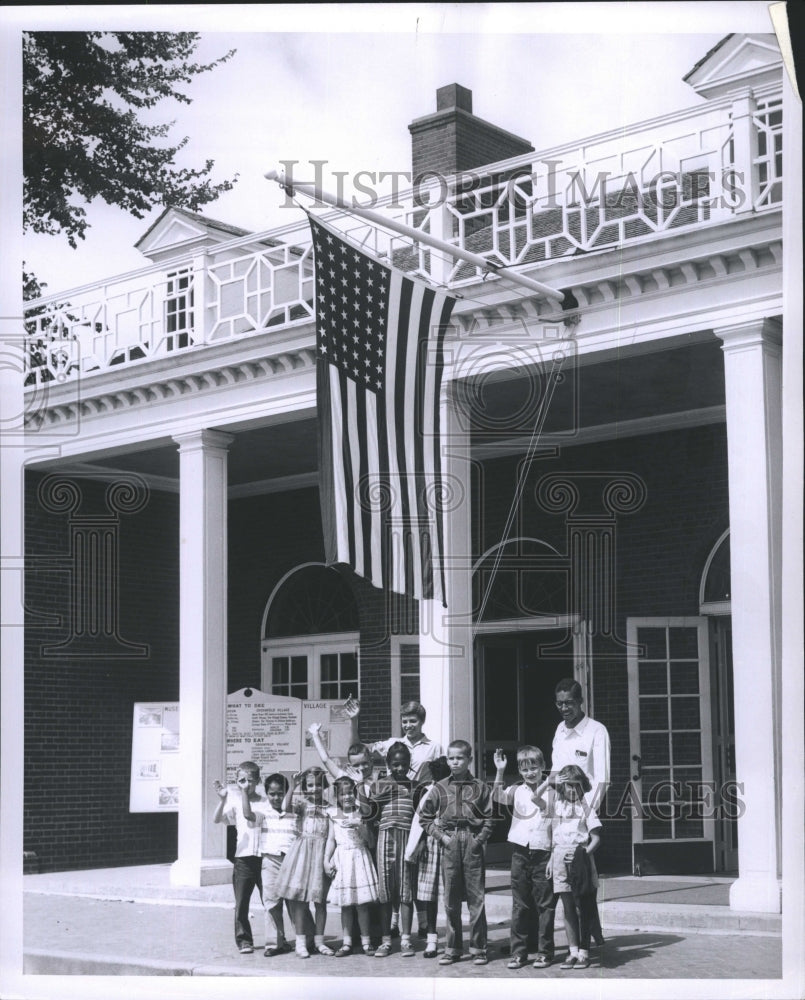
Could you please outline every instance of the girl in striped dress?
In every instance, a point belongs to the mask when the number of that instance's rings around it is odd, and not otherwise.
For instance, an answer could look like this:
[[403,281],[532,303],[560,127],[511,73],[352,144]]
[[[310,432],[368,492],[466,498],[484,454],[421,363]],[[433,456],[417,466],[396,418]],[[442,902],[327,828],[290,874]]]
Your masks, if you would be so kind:
[[292,808],[299,818],[301,834],[290,846],[281,866],[277,881],[276,894],[287,901],[291,912],[296,934],[296,953],[298,958],[309,958],[305,935],[306,921],[305,914],[309,912],[309,903],[313,901],[315,910],[315,950],[322,955],[332,956],[335,952],[324,943],[324,932],[326,921],[326,902],[330,881],[324,867],[324,856],[329,827],[329,819],[323,804],[323,791],[326,786],[326,779],[322,768],[312,767],[294,777],[294,789],[300,788],[304,797],[294,797]]
[[413,910],[413,896],[412,887],[416,880],[416,867],[405,862],[405,852],[414,813],[414,805],[412,784],[407,775],[410,768],[410,751],[405,744],[398,742],[390,747],[386,759],[389,776],[378,781],[371,795],[371,800],[379,810],[377,849],[378,893],[381,915],[382,942],[375,952],[375,957],[387,957],[391,951],[391,920],[393,908],[400,907],[401,955],[406,958],[414,955],[411,937]]
[[346,775],[334,781],[337,805],[327,810],[330,821],[329,831],[325,854],[325,870],[333,879],[328,900],[341,907],[343,935],[342,945],[336,952],[337,958],[352,954],[352,928],[356,912],[361,936],[361,942],[364,954],[373,955],[370,934],[370,905],[378,900],[378,883],[376,870],[369,849],[369,830],[357,802],[355,782]]

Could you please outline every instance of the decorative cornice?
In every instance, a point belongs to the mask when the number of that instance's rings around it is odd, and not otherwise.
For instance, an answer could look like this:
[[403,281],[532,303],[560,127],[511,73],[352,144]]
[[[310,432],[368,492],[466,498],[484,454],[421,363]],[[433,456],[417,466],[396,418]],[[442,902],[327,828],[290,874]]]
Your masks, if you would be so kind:
[[[778,240],[715,253],[710,252],[686,260],[635,270],[617,277],[610,276],[567,286],[578,302],[578,308],[583,311],[596,306],[609,306],[619,302],[682,290],[733,277],[745,277],[782,267],[782,241]],[[502,302],[454,312],[454,319],[462,336],[489,331],[500,325],[520,321],[558,322],[562,317],[543,300],[535,297]]]
[[312,369],[315,365],[315,351],[312,346],[286,350],[278,355],[240,361],[229,361],[201,372],[187,372],[179,375],[167,372],[145,385],[123,388],[100,387],[97,395],[88,394],[91,390],[86,382],[82,383],[81,390],[74,398],[38,409],[29,419],[28,426],[32,429],[45,429],[71,421],[79,417],[94,416],[110,412],[135,409],[155,403],[191,396],[195,396],[240,384],[253,382],[304,369]]

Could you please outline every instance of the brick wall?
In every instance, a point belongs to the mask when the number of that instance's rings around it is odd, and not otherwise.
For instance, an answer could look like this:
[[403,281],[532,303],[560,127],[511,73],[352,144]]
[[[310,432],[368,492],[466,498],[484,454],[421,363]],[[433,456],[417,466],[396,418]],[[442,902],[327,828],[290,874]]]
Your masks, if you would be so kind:
[[[558,457],[536,461],[530,470],[518,520],[511,534],[542,538],[562,552],[566,551],[565,515],[546,513],[534,499],[538,480],[549,472],[567,474],[576,484],[584,481],[573,473],[631,473],[641,477],[646,489],[646,500],[641,510],[618,516],[616,530],[616,636],[626,639],[626,617],[699,615],[698,594],[700,578],[707,555],[728,524],[728,504],[725,426],[712,426],[564,449]],[[608,727],[612,746],[612,781],[607,808],[613,814],[631,776],[626,655],[620,643],[596,639],[593,646],[594,682],[594,716]],[[516,483],[517,463],[509,458],[484,463],[474,502],[484,510],[485,531],[476,542],[478,554],[499,541]],[[631,870],[631,822],[626,812],[621,819],[609,818],[598,858],[604,871]]]
[[[69,572],[42,561],[70,554],[69,514],[46,510],[36,495],[41,476],[29,474],[26,500],[28,573],[26,577],[25,758],[24,849],[35,852],[42,870],[172,861],[175,857],[176,815],[128,813],[132,710],[134,701],[178,700],[178,496],[152,492],[141,511],[119,518],[119,633],[124,641],[148,645],[147,656],[129,660],[85,641],[73,659],[42,648],[69,637]],[[626,616],[697,615],[699,578],[707,554],[727,524],[726,433],[721,425],[565,449],[557,458],[537,461],[532,468],[514,533],[540,538],[565,551],[565,517],[541,510],[535,500],[535,483],[547,472],[632,472],[645,481],[646,501],[642,509],[617,520],[617,630],[624,637]],[[285,572],[306,561],[320,561],[323,555],[317,491],[310,489],[231,501],[229,524],[229,690],[260,684],[260,626],[268,597]],[[389,621],[401,617],[400,604],[349,573],[345,577],[357,603],[361,634],[362,713],[361,734],[366,741],[384,737],[397,730],[389,705]],[[616,645],[595,642],[595,716],[608,726],[612,742],[612,809],[630,776],[625,652]],[[475,555],[498,541],[514,490],[517,463],[513,459],[485,462],[475,488],[474,509],[482,514],[483,538],[475,521]],[[630,821],[609,819],[600,858],[604,871],[630,868]],[[104,514],[104,485],[81,479],[82,514]]]
[[[324,557],[318,491],[314,488],[234,500],[229,504],[229,691],[260,684],[260,627],[267,603],[275,587],[287,572],[305,562],[321,562]],[[360,731],[362,738],[368,741],[387,737],[396,730],[396,722],[390,718],[389,689],[389,632],[397,626],[398,604],[349,571],[342,571],[342,577],[356,600],[360,627],[361,716]]]
[[[25,644],[24,849],[35,853],[41,871],[174,861],[176,854],[176,814],[132,814],[128,812],[133,702],[178,699],[178,497],[152,492],[140,512],[119,516],[118,640],[84,638],[60,649],[46,649],[68,640],[71,634],[71,584],[70,519],[81,516],[97,523],[110,512],[104,501],[105,485],[82,479],[72,480],[81,495],[81,507],[71,514],[47,509],[36,493],[43,476],[29,473],[26,480],[26,640]],[[120,654],[133,651],[120,642],[145,647],[145,655],[128,659]],[[52,561],[59,557],[67,562],[59,568]]]

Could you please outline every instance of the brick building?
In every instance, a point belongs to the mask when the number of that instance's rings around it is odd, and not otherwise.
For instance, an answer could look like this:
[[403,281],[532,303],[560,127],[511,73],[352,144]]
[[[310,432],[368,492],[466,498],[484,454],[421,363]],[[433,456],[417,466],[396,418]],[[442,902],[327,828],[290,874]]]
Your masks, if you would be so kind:
[[[325,568],[317,483],[312,255],[305,232],[247,233],[184,210],[167,210],[137,244],[150,263],[143,271],[30,304],[26,392],[31,444],[25,472],[25,848],[44,871],[171,861],[177,883],[201,884],[228,877],[222,831],[212,825],[212,780],[224,770],[224,697],[243,686],[313,698],[360,694],[364,739],[392,733],[401,702],[418,696],[428,708],[427,732],[443,742],[459,734],[472,742],[479,772],[491,774],[491,751],[533,741],[548,750],[556,723],[553,684],[569,674],[580,680],[590,713],[608,726],[612,741],[612,777],[600,864],[610,871],[738,873],[731,904],[740,909],[780,909],[780,708],[782,221],[782,65],[773,35],[729,35],[685,78],[703,101],[680,112],[545,152],[473,115],[470,91],[455,84],[438,91],[436,112],[411,123],[413,172],[447,185],[447,198],[405,207],[407,220],[570,293],[569,310],[394,239],[381,247],[399,264],[462,294],[453,316],[444,455],[454,500],[448,515],[448,610],[386,594],[342,568]],[[162,699],[181,702],[183,782],[178,813],[128,813],[133,703]],[[335,224],[363,236],[360,223],[331,212]]]

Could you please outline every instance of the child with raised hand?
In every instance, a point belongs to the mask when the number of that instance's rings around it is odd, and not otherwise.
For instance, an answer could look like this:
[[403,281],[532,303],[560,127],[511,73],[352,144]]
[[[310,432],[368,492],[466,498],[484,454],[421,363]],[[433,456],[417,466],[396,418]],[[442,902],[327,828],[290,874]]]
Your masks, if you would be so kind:
[[[553,777],[549,776],[539,787],[534,796],[535,803],[545,802],[550,795],[549,788],[555,782],[556,791],[552,803],[548,802],[548,807],[552,814],[552,854],[549,871],[552,876],[554,890],[562,900],[569,951],[568,959],[560,965],[561,970],[589,968],[589,951],[591,931],[591,902],[594,902],[598,881],[593,856],[600,843],[601,822],[584,797],[591,789],[590,780],[578,765],[566,765]],[[579,884],[580,877],[586,884],[582,890]]]
[[369,849],[369,835],[366,822],[358,805],[355,782],[350,777],[342,776],[335,780],[336,805],[327,810],[330,820],[329,832],[325,850],[325,871],[333,878],[328,899],[341,907],[343,935],[342,946],[335,952],[337,958],[352,954],[352,927],[356,914],[360,931],[363,953],[373,955],[370,934],[370,905],[378,901],[378,883],[376,870]]
[[512,910],[510,936],[510,960],[507,968],[519,970],[527,964],[529,930],[533,923],[538,929],[538,953],[533,964],[534,968],[548,968],[554,959],[554,933],[555,899],[552,879],[547,869],[551,859],[552,849],[551,818],[546,802],[541,798],[536,802],[534,795],[541,783],[545,767],[544,756],[539,748],[528,745],[519,747],[516,755],[518,772],[522,781],[505,788],[503,782],[507,759],[501,748],[494,751],[496,775],[493,787],[493,798],[511,808],[512,816],[508,839],[512,846],[511,871]]
[[273,957],[291,950],[286,938],[283,917],[283,899],[277,894],[277,882],[283,861],[290,847],[299,835],[297,814],[290,809],[292,789],[283,774],[273,773],[264,780],[266,799],[261,802],[244,804],[244,813],[249,821],[260,818],[260,833],[259,848],[262,858],[262,893],[265,912],[265,957]]
[[423,957],[428,959],[437,957],[438,951],[437,922],[441,864],[441,842],[433,836],[426,834],[422,828],[419,811],[438,781],[448,777],[450,773],[446,758],[442,756],[428,762],[432,780],[429,784],[418,786],[413,793],[416,808],[406,849],[405,861],[416,866],[416,879],[413,886],[414,900],[420,926],[425,928],[426,946]]
[[414,813],[414,804],[412,783],[408,776],[411,761],[409,748],[403,743],[397,742],[391,746],[386,759],[389,775],[379,780],[371,796],[372,802],[380,809],[377,848],[378,896],[380,904],[382,941],[375,953],[375,957],[387,957],[391,952],[391,922],[393,907],[400,907],[401,955],[409,958],[415,954],[411,939],[413,908],[412,883],[416,876],[416,867],[405,862],[405,852]]
[[232,877],[235,906],[234,928],[236,944],[241,954],[251,954],[254,950],[253,934],[249,918],[249,905],[253,891],[256,887],[262,896],[262,882],[261,878],[262,858],[259,845],[261,824],[260,818],[252,812],[251,805],[263,799],[256,790],[261,776],[258,765],[251,761],[245,761],[238,766],[236,773],[236,788],[227,787],[219,780],[214,781],[214,787],[219,799],[213,819],[215,823],[225,823],[236,826],[236,843]]
[[300,819],[300,835],[290,846],[281,866],[276,885],[276,894],[289,902],[296,934],[296,956],[303,959],[310,957],[306,942],[306,912],[309,918],[309,903],[313,901],[315,913],[314,948],[321,955],[332,956],[335,952],[324,943],[324,933],[326,922],[326,902],[330,880],[324,869],[324,856],[329,827],[329,819],[323,803],[323,793],[327,780],[321,768],[313,767],[294,776],[293,787],[289,791],[289,799],[297,788],[301,790],[302,798],[293,798],[291,807]]

